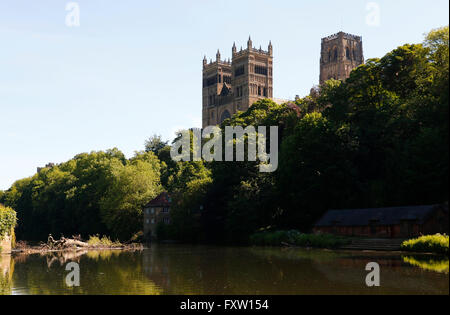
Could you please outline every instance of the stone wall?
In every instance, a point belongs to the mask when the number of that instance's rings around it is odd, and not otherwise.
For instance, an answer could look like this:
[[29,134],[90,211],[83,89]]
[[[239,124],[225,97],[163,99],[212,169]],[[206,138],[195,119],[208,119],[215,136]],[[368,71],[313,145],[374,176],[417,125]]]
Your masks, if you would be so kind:
[[7,235],[2,238],[4,239],[0,239],[0,248],[1,246],[0,254],[7,254],[11,252],[11,237],[8,235]]

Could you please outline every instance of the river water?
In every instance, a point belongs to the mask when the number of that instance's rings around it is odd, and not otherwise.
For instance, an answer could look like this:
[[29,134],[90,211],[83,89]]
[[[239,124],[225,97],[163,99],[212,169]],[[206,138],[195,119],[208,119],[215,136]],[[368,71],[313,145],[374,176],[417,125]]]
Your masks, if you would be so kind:
[[[171,294],[220,294],[248,294],[252,295],[283,294],[449,294],[449,259],[423,255],[417,256],[401,253],[355,252],[273,248],[197,246],[177,245],[155,245],[148,249],[133,252],[115,251],[97,251],[26,255],[0,256],[0,294],[131,294],[148,295]],[[368,287],[365,280],[368,273],[365,268],[369,262],[377,262],[380,267],[380,287]],[[68,287],[66,281],[67,275],[72,280],[76,279],[69,274],[72,270],[66,271],[66,265],[71,262],[77,262],[80,272],[80,286]]]

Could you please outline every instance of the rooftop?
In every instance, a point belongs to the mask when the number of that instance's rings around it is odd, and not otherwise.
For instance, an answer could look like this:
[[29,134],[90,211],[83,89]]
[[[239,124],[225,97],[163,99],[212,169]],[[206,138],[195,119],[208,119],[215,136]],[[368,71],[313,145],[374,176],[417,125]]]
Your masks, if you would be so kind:
[[146,208],[151,207],[169,207],[171,203],[171,199],[168,193],[167,192],[163,192],[156,197],[156,198],[151,201],[145,206]]

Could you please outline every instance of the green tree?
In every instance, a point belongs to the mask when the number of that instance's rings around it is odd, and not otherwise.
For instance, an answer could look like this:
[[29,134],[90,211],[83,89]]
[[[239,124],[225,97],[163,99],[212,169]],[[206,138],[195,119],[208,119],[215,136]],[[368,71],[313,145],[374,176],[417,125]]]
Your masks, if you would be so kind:
[[160,135],[154,135],[145,141],[145,151],[148,152],[152,152],[156,155],[158,155],[159,151],[165,147],[166,147],[168,142],[167,141],[163,141]]
[[100,201],[102,220],[111,232],[112,236],[121,240],[129,240],[133,234],[141,230],[143,222],[143,216],[142,207],[148,202],[154,198],[161,192],[159,162],[153,152],[136,155],[127,165],[115,164],[112,171],[112,183],[107,191]]

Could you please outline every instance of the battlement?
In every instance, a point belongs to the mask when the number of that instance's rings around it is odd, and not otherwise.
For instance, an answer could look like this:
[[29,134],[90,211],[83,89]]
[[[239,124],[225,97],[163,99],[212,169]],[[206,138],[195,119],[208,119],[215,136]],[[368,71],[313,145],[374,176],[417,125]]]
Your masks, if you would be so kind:
[[231,66],[231,60],[229,59],[227,60],[223,60],[215,61],[211,60],[208,62],[204,63],[204,69],[210,68],[214,68],[218,66]]
[[259,49],[252,47],[253,48],[242,49],[241,47],[241,50],[234,53],[233,52],[233,57],[237,57],[245,55],[249,53],[256,53],[265,55],[270,56],[271,56],[270,52],[268,51],[266,51],[260,48]]
[[341,36],[345,39],[348,39],[358,41],[362,41],[362,37],[360,36],[355,35],[347,33],[342,32],[338,32],[338,33],[322,38],[322,43],[331,41],[337,39]]
[[[273,51],[272,43],[270,41],[268,46],[268,50],[263,50],[261,45],[259,49],[253,47],[251,38],[249,37],[246,50],[241,47],[239,51],[238,51],[234,42],[232,49],[232,58],[239,57],[247,55],[251,53],[258,54],[270,57],[272,57]],[[215,62],[211,58],[209,63],[205,55],[203,62],[203,68],[205,69],[220,66],[230,66],[232,63],[232,59],[231,61],[229,57],[227,60],[221,60],[221,55],[219,49],[217,52]]]

